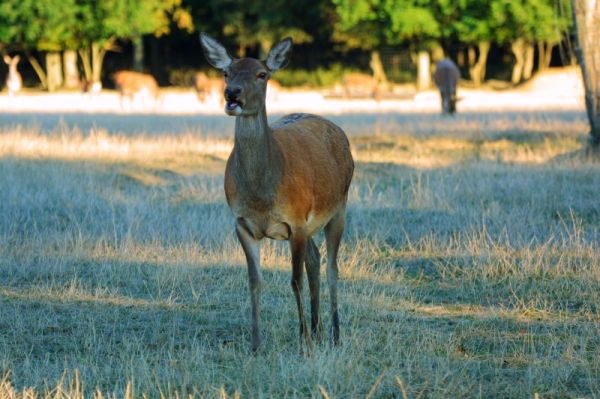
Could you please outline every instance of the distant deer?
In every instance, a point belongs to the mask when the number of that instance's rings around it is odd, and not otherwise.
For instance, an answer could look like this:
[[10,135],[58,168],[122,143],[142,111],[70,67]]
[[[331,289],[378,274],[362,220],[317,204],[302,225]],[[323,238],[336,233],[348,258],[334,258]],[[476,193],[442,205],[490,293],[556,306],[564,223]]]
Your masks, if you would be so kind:
[[146,97],[152,100],[154,107],[159,98],[158,85],[154,77],[148,74],[132,71],[119,71],[113,74],[113,79],[117,89],[120,93],[121,105],[123,107],[125,98],[129,99],[130,104],[133,104],[133,101],[136,96]]
[[353,72],[345,75],[343,79],[344,93],[344,97],[363,96],[369,96],[375,99],[379,99],[380,94],[377,81],[373,76],[363,73]]
[[456,112],[456,104],[457,100],[456,95],[456,89],[458,82],[460,79],[460,71],[451,59],[443,59],[436,64],[436,69],[434,73],[434,81],[440,92],[442,107],[442,113],[447,114],[452,114]]
[[338,274],[337,255],[344,228],[346,203],[354,166],[348,139],[340,127],[321,117],[309,114],[289,114],[268,126],[265,100],[267,83],[272,73],[286,66],[291,54],[292,40],[288,38],[275,45],[270,51],[265,61],[250,58],[234,59],[220,43],[206,34],[201,32],[200,39],[206,58],[211,65],[223,71],[226,83],[225,96],[225,113],[235,117],[234,147],[227,162],[224,185],[227,201],[236,219],[236,234],[246,255],[252,312],[252,349],[256,352],[261,342],[259,323],[261,282],[260,265],[260,243],[263,238],[289,241],[292,261],[292,289],[295,296],[299,318],[301,349],[304,338],[309,353],[312,346],[304,315],[302,293],[304,266],[307,273],[310,292],[312,335],[320,339],[322,330],[319,314],[320,253],[311,236],[324,227],[327,251],[327,275],[331,304],[332,337],[335,344],[339,343],[339,322],[337,302],[337,282]]
[[222,79],[217,79],[209,78],[206,74],[202,72],[197,72],[194,78],[194,87],[199,101],[204,102],[211,97],[216,96],[221,100],[221,105],[224,105],[223,92],[225,88],[225,84]]
[[20,60],[19,54],[11,58],[8,54],[3,56],[4,62],[8,65],[9,69],[7,77],[6,84],[8,91],[9,96],[14,96],[21,90],[22,86],[22,79],[20,74],[17,69],[17,65]]

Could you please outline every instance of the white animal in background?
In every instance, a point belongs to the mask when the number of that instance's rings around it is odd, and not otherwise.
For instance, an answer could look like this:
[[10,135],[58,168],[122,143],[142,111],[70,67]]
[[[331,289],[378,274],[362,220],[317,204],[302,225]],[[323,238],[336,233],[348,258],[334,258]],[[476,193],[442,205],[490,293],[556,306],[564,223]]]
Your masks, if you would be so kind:
[[4,62],[8,65],[9,69],[6,84],[8,91],[9,96],[14,96],[21,90],[22,86],[22,79],[20,74],[17,69],[17,65],[20,61],[20,57],[21,56],[17,55],[11,58],[8,54],[3,56]]

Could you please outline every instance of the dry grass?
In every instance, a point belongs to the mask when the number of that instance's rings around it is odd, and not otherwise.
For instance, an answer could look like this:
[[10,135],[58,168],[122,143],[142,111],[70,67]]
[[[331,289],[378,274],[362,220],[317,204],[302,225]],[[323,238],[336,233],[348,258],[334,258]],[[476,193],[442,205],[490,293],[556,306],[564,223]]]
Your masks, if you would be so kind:
[[[224,133],[141,135],[98,130],[82,132],[65,128],[51,133],[19,126],[0,133],[0,368],[0,397],[183,397],[189,395],[199,397],[448,397],[597,397],[600,393],[600,164],[579,155],[586,142],[581,119],[564,121],[534,114],[516,119],[500,115],[463,115],[450,120],[427,114],[402,124],[390,117],[359,125],[360,116],[338,117],[337,121],[351,132],[357,168],[350,195],[347,233],[342,247],[340,297],[343,345],[337,349],[323,343],[309,359],[298,355],[296,318],[287,247],[284,243],[266,242],[263,251],[263,325],[266,344],[257,356],[249,355],[248,300],[244,258],[232,232],[233,223],[222,193],[222,172],[231,141]],[[327,315],[328,293],[323,284],[323,315]]]

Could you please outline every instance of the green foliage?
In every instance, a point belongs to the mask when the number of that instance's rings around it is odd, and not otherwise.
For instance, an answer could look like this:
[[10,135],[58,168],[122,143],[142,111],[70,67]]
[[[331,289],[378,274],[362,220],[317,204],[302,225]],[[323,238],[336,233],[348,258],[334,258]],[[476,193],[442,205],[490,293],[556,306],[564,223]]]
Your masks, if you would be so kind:
[[65,49],[76,49],[91,43],[105,43],[115,38],[130,38],[145,34],[163,35],[169,32],[170,24],[173,16],[177,16],[178,25],[186,29],[191,29],[191,21],[186,18],[185,10],[181,6],[181,0],[52,0],[39,1],[33,0],[5,0],[0,3],[0,44],[16,46],[40,50],[57,51]]
[[500,43],[508,43],[520,38],[530,42],[541,41],[558,42],[566,30],[570,28],[571,24],[571,19],[569,15],[561,15],[557,12],[554,1],[550,0],[528,0],[520,2],[508,0],[494,0],[491,4],[491,18],[494,22],[496,41]]
[[344,68],[341,64],[337,63],[328,68],[324,68],[320,67],[313,70],[285,68],[277,72],[274,78],[283,86],[288,87],[307,87],[316,88],[331,87],[340,82],[345,74],[349,72],[356,72],[352,69]]
[[395,45],[408,42],[417,46],[423,46],[440,36],[440,26],[432,11],[432,1],[414,0],[333,0],[338,19],[335,24],[335,38],[345,43],[348,47],[353,48],[375,49],[383,45]]
[[25,0],[4,0],[0,5],[0,43],[7,45],[17,45],[29,49],[56,51],[70,46],[73,42],[72,28],[76,23],[75,0],[49,0],[45,1]]

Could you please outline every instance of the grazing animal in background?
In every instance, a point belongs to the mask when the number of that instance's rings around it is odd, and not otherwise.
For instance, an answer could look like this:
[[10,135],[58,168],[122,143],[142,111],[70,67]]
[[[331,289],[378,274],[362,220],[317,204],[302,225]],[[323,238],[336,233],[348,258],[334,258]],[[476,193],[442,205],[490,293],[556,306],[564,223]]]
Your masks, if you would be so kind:
[[21,90],[22,86],[22,79],[20,74],[17,69],[17,65],[20,60],[19,54],[11,58],[8,54],[3,56],[4,62],[8,65],[9,69],[6,81],[6,84],[8,91],[9,96],[14,96]]
[[442,113],[447,114],[452,114],[456,112],[456,104],[457,100],[456,95],[456,91],[457,85],[460,79],[460,71],[453,61],[449,59],[443,59],[436,64],[436,69],[434,73],[434,81],[440,92],[442,108]]
[[113,78],[116,88],[120,94],[121,106],[124,107],[124,99],[128,98],[131,106],[136,96],[142,97],[142,104],[147,104],[144,100],[145,97],[151,101],[153,106],[156,106],[158,99],[158,85],[155,79],[152,75],[133,71],[119,71],[113,74]]
[[271,125],[267,122],[265,102],[267,83],[272,73],[286,66],[291,55],[292,41],[289,37],[275,45],[264,61],[251,58],[234,59],[221,44],[206,34],[201,32],[200,39],[206,58],[211,65],[223,71],[226,83],[225,96],[225,113],[235,117],[234,147],[227,162],[224,185],[228,204],[236,219],[236,232],[247,260],[252,316],[252,349],[256,352],[261,342],[259,322],[261,284],[260,261],[260,243],[263,238],[289,241],[292,261],[292,289],[296,300],[300,329],[300,347],[305,339],[308,352],[312,347],[312,341],[307,328],[302,297],[303,267],[306,268],[310,292],[312,335],[319,340],[322,335],[322,327],[319,314],[320,256],[318,248],[311,237],[324,227],[327,251],[327,275],[331,304],[331,329],[334,343],[339,343],[339,322],[337,300],[337,284],[338,274],[337,255],[344,228],[346,203],[354,168],[349,142],[343,130],[333,123],[319,116],[301,113],[286,115]]
[[202,72],[197,72],[194,78],[194,86],[197,96],[198,100],[201,102],[206,102],[210,98],[215,97],[219,99],[221,107],[225,103],[224,101],[223,92],[225,88],[225,84],[223,79],[219,79],[209,78],[206,74]]
[[352,72],[345,75],[343,79],[344,97],[368,96],[378,100],[380,95],[377,80],[373,76],[363,73]]

